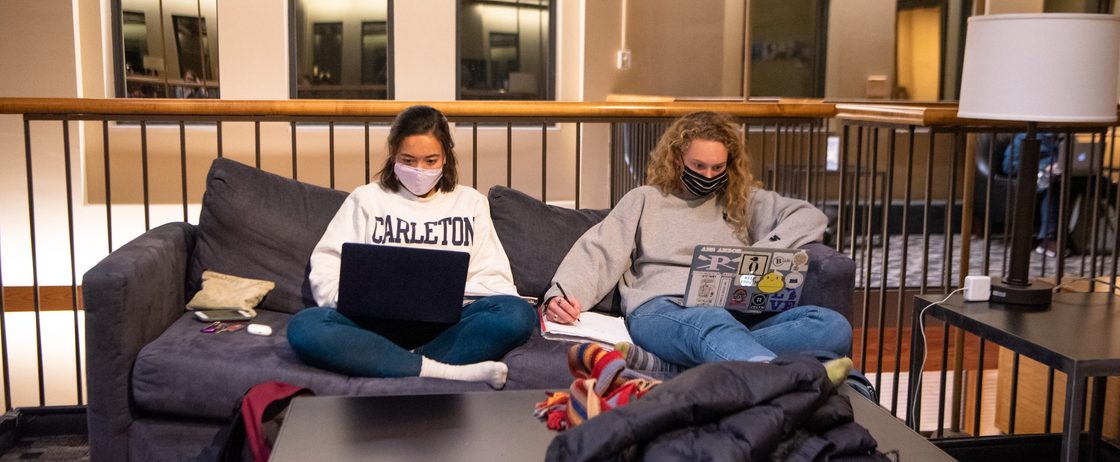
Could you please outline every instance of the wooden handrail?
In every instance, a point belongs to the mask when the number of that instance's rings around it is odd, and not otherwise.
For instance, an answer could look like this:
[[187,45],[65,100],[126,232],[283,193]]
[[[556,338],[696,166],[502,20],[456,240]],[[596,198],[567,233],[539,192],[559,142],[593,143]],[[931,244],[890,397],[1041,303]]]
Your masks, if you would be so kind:
[[832,118],[835,114],[835,104],[819,102],[701,102],[697,101],[652,103],[627,102],[492,101],[430,101],[296,100],[256,101],[234,100],[26,98],[0,98],[0,114],[61,114],[153,116],[233,116],[349,117],[391,117],[410,105],[427,104],[438,108],[449,117],[510,119],[523,118],[546,118],[551,120],[586,119],[671,118],[702,110],[725,112],[737,117],[750,118]]
[[[923,127],[960,127],[971,128],[994,127],[1025,127],[1026,122],[957,118],[957,106],[939,103],[926,106],[902,105],[836,104],[836,118],[842,120],[922,126]],[[1039,127],[1082,127],[1089,128],[1115,125],[1096,123],[1040,123]]]

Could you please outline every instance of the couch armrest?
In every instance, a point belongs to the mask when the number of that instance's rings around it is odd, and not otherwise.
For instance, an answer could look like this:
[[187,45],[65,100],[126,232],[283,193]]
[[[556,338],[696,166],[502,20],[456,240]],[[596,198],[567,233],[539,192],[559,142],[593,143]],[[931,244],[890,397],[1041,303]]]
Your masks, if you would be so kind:
[[852,322],[853,310],[852,302],[854,291],[856,264],[852,259],[830,247],[820,243],[811,243],[800,247],[810,253],[810,263],[808,272],[799,305],[816,305],[832,309],[844,315],[848,320]]
[[82,281],[85,312],[88,400],[87,412],[91,459],[96,460],[127,460],[128,429],[134,418],[131,406],[130,381],[132,366],[141,348],[156,338],[181,315],[184,309],[187,265],[195,243],[195,225],[180,222],[166,224],[151,230],[113,252],[86,273]]

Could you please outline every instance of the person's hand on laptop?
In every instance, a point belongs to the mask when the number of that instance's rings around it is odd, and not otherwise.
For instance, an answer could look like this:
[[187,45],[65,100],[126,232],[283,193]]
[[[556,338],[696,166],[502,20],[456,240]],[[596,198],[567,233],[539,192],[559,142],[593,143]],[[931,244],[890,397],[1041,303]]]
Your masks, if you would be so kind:
[[582,306],[578,300],[560,296],[556,296],[549,299],[546,305],[545,312],[546,319],[549,321],[562,324],[572,324],[578,321],[579,315],[582,311]]

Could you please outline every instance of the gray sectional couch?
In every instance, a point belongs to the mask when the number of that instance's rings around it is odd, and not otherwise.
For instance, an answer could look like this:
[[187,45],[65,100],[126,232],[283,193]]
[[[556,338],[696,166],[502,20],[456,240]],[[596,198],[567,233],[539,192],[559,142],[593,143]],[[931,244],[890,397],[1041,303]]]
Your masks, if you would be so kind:
[[[208,175],[199,224],[171,223],[159,226],[113,252],[84,275],[83,288],[86,318],[88,385],[88,418],[91,458],[96,461],[208,459],[219,431],[227,424],[237,400],[252,385],[273,379],[312,388],[319,395],[377,395],[490,391],[486,384],[423,378],[351,378],[304,365],[298,360],[286,342],[286,324],[292,313],[313,304],[307,282],[309,254],[347,193],[297,182],[225,159],[216,159]],[[544,292],[555,269],[573,242],[589,227],[604,217],[608,210],[573,210],[549,206],[512,189],[496,186],[488,192],[495,226],[509,257],[517,287],[522,294],[538,296]],[[261,302],[255,322],[271,325],[275,334],[267,338],[243,333],[200,334],[202,324],[185,312],[184,304],[199,288],[201,272],[205,269],[276,282],[276,288]],[[503,358],[510,368],[507,389],[567,388],[571,380],[566,365],[567,344],[534,336]],[[855,264],[851,260],[820,244],[810,244],[810,275],[802,302],[827,306],[850,316]],[[596,309],[617,313],[617,295],[607,297]]]

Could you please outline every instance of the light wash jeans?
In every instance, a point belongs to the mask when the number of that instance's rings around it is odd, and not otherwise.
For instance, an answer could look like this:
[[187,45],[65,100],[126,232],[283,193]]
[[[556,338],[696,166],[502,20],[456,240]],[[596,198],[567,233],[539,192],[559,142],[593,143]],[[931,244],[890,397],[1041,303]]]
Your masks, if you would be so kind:
[[627,316],[626,322],[632,338],[637,345],[664,360],[685,367],[693,367],[704,363],[732,360],[765,361],[782,354],[798,353],[813,354],[817,352],[828,353],[834,356],[846,356],[850,354],[852,328],[844,316],[832,310],[816,306],[800,306],[746,326],[725,309],[715,308],[685,308],[669,297],[657,297],[642,304]]
[[333,308],[313,307],[302,310],[291,318],[287,331],[289,344],[300,358],[309,365],[352,376],[375,377],[398,377],[419,376],[422,356],[449,364],[467,364],[490,360],[499,360],[508,352],[526,341],[537,324],[536,311],[525,301],[517,297],[505,295],[484,297],[463,308],[460,322],[448,328],[429,342],[411,351],[372,331],[365,329]]

